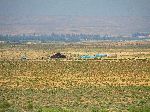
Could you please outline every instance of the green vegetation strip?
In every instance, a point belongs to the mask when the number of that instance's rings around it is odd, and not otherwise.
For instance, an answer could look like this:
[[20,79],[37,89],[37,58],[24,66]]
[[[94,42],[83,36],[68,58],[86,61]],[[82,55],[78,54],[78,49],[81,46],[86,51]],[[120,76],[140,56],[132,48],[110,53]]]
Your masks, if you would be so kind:
[[131,112],[137,111],[142,112],[149,112],[150,110],[150,87],[139,87],[135,86],[121,87],[110,87],[112,86],[104,87],[98,87],[90,86],[88,87],[83,86],[76,88],[72,88],[68,90],[63,89],[59,88],[46,88],[42,90],[37,90],[33,88],[24,90],[20,89],[13,89],[1,88],[0,91],[0,107],[1,111],[10,111],[17,112],[21,111],[42,112],[91,112],[112,111],[116,111],[125,110]]

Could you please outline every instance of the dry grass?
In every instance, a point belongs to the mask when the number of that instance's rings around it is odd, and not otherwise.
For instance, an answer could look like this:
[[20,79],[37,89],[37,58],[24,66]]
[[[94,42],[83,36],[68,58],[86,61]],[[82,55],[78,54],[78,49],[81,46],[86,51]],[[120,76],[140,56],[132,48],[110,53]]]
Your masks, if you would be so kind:
[[[146,60],[121,60],[119,61],[32,61],[1,61],[0,72],[1,79],[0,81],[1,93],[1,97],[7,100],[9,99],[11,103],[14,102],[13,106],[18,109],[28,110],[27,106],[29,101],[31,100],[34,106],[35,112],[40,106],[45,107],[60,107],[72,109],[76,111],[83,109],[83,111],[89,111],[93,108],[105,108],[111,111],[128,110],[129,105],[138,107],[142,106],[137,104],[142,100],[146,103],[143,103],[146,105],[150,102],[148,101],[150,94],[149,88],[150,84],[150,61]],[[17,96],[19,99],[15,100]],[[26,105],[25,107],[22,105]]]
[[[57,46],[53,44],[47,45],[33,45],[29,46],[25,45],[19,45],[10,47],[10,45],[1,47],[0,70],[0,112],[10,111],[15,112],[73,112],[95,112],[108,111],[112,112],[117,111],[117,112],[124,111],[138,111],[142,112],[144,111],[148,112],[150,109],[150,61],[149,59],[145,60],[146,59],[137,60],[133,59],[127,60],[120,59],[116,60],[80,60],[76,61],[72,60],[71,61],[57,60],[38,60],[42,57],[46,57],[56,52],[62,51],[64,53],[68,56],[72,58],[83,54],[106,53],[118,54],[121,58],[133,58],[131,57],[149,58],[150,55],[149,48],[110,48],[101,48],[99,44],[97,46],[88,43],[83,45],[82,44],[78,46],[75,44],[59,45]],[[26,61],[16,60],[24,53],[32,60],[24,60]]]

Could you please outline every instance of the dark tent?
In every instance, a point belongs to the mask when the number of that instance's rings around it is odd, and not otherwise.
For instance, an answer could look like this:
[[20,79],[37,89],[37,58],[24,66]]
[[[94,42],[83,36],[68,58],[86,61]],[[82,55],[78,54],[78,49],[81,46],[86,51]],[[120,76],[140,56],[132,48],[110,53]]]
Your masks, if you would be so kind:
[[66,58],[66,56],[61,54],[62,53],[57,53],[53,55],[52,54],[51,58]]

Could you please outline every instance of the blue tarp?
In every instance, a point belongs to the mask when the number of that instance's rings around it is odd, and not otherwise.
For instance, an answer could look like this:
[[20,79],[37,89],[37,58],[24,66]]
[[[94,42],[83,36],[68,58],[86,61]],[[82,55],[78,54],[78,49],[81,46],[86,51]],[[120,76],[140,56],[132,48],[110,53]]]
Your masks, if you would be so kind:
[[82,59],[91,59],[95,58],[95,56],[85,55],[81,56]]
[[95,56],[96,58],[101,57],[106,57],[108,55],[106,54],[96,54]]
[[97,54],[93,56],[88,55],[84,55],[79,58],[83,59],[92,59],[97,58],[106,57],[108,55],[106,54]]

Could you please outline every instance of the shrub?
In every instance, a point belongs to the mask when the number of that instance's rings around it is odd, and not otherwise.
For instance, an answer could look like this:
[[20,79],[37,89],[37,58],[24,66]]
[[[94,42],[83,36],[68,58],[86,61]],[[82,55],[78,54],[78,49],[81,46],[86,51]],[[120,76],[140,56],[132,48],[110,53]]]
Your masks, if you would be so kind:
[[4,102],[0,102],[0,109],[6,109],[10,107],[11,106],[9,102],[5,101]]

